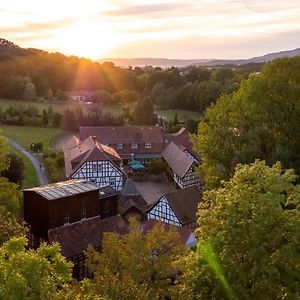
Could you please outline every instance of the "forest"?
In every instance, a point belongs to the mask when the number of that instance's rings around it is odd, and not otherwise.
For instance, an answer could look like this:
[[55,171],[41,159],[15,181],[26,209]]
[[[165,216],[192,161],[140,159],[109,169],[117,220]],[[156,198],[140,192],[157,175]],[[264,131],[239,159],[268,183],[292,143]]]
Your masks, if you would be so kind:
[[27,100],[34,99],[59,99],[64,100],[68,99],[66,92],[73,91],[88,91],[93,93],[93,98],[95,102],[111,103],[139,101],[148,96],[152,103],[162,108],[191,110],[203,113],[222,93],[232,93],[237,90],[242,80],[247,78],[250,73],[260,72],[263,64],[250,64],[238,66],[231,65],[210,67],[192,66],[180,69],[175,67],[164,69],[152,66],[120,68],[110,62],[98,63],[87,59],[64,55],[59,53],[50,53],[36,49],[23,49],[8,41],[0,38],[0,98]]

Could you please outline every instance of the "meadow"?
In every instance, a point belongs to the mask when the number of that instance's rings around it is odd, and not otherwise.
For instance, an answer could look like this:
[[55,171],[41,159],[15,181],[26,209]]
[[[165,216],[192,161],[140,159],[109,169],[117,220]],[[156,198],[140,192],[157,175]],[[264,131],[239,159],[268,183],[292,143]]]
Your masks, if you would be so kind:
[[[44,109],[46,110],[50,107],[52,107],[53,111],[61,113],[67,109],[75,109],[80,107],[84,110],[94,107],[101,108],[103,112],[109,112],[116,116],[122,115],[122,106],[119,104],[111,104],[111,105],[99,103],[91,104],[83,104],[76,101],[59,102],[57,101],[35,101],[13,100],[0,98],[0,107],[2,111],[6,110],[9,106],[19,106],[21,105],[25,107],[29,106],[33,106],[37,108],[41,114]],[[167,120],[173,120],[176,113],[180,122],[184,122],[188,119],[200,120],[202,117],[201,113],[193,111],[174,109],[162,109],[156,106],[155,107],[155,111],[159,116],[163,116]]]
[[35,143],[42,142],[43,144],[43,150],[52,149],[52,145],[54,141],[65,134],[64,130],[53,128],[32,127],[26,126],[2,125],[0,124],[0,128],[2,131],[4,136],[8,137],[15,141],[22,146],[27,150],[30,150],[31,143]]

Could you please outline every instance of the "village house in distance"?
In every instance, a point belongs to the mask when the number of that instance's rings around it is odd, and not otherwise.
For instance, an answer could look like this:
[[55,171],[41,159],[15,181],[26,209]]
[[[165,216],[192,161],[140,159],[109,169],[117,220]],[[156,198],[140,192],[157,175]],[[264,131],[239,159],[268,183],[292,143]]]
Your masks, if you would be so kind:
[[81,141],[91,136],[95,137],[96,141],[112,148],[119,154],[125,164],[129,161],[134,159],[146,164],[152,159],[156,158],[160,158],[165,146],[164,135],[163,131],[160,126],[105,126],[101,127],[80,127],[79,136]]
[[126,176],[121,168],[121,159],[118,153],[111,147],[102,144],[96,141],[94,137],[89,136],[81,142],[79,139],[74,136],[64,145],[63,149],[65,158],[65,169],[66,177],[72,179],[86,179],[96,183],[99,187],[112,186],[115,190],[120,191],[124,183]]

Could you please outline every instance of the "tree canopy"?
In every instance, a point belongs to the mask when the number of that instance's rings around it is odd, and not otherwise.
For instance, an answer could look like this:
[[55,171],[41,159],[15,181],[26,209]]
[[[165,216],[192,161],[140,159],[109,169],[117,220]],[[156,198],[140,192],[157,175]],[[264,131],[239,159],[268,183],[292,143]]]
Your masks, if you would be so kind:
[[72,280],[70,264],[66,260],[60,253],[60,249],[58,245],[43,245],[35,251],[25,249],[27,242],[26,238],[13,238],[0,247],[0,299],[54,299],[59,298],[60,293],[63,293],[67,283]]
[[141,234],[140,226],[136,220],[131,219],[130,224],[130,232],[122,238],[115,233],[108,233],[104,236],[102,252],[97,252],[93,250],[89,250],[88,254],[89,262],[89,267],[94,273],[94,277],[89,283],[88,289],[91,295],[107,296],[112,299],[172,299],[178,295],[180,285],[175,283],[177,272],[181,269],[180,258],[184,252],[184,248],[180,243],[179,235],[176,230],[172,228],[166,231],[162,225],[157,225],[145,235]]
[[194,137],[194,145],[203,160],[200,170],[204,176],[207,187],[215,187],[219,185],[221,179],[227,179],[232,176],[236,165],[240,163],[252,163],[256,158],[264,160],[270,165],[280,160],[284,168],[293,168],[298,175],[300,171],[300,121],[300,57],[283,58],[266,65],[260,74],[254,74],[241,83],[240,89],[232,96],[223,95],[213,106],[206,111],[204,120],[200,123],[197,136]]
[[279,162],[269,167],[262,161],[257,161],[250,165],[238,165],[231,180],[223,183],[221,188],[204,192],[203,200],[199,205],[197,234],[199,241],[197,253],[194,258],[194,263],[186,277],[190,283],[196,299],[298,299],[300,295],[300,220],[299,216],[300,200],[300,186],[294,184],[296,177],[292,170],[283,171]]

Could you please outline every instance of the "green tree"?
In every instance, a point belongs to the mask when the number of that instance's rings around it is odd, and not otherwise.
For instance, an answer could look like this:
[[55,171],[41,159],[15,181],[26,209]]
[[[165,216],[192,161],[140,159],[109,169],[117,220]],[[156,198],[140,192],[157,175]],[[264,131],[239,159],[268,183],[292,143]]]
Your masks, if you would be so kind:
[[126,235],[121,237],[114,233],[106,233],[103,240],[103,248],[101,253],[93,250],[88,250],[89,267],[94,273],[94,277],[89,283],[89,290],[92,295],[108,296],[111,299],[164,299],[177,297],[179,290],[179,284],[174,284],[178,271],[181,267],[180,256],[185,252],[184,248],[180,243],[177,231],[172,229],[165,231],[163,225],[154,226],[153,230],[144,235],[141,232],[138,222],[134,219],[130,219],[130,232]]
[[300,237],[300,220],[299,216],[300,198],[300,186],[294,184],[296,177],[293,170],[282,171],[280,163],[276,163],[272,167],[268,167],[265,162],[256,160],[252,165],[237,165],[233,178],[218,189],[204,192],[203,201],[199,204],[197,237],[199,241],[197,254],[191,260],[190,273],[185,274],[188,285],[194,292],[196,299],[300,299],[300,257],[299,253]]
[[60,247],[56,244],[50,246],[43,245],[35,251],[30,250],[26,250],[27,240],[24,238],[13,238],[0,247],[0,299],[14,300],[15,299],[53,299],[58,298],[61,293],[67,288],[67,283],[72,280],[71,271],[71,266],[60,253]]
[[204,120],[200,124],[197,135],[194,139],[194,145],[203,161],[200,170],[204,176],[207,187],[215,187],[219,185],[221,179],[227,179],[232,176],[237,163],[252,163],[256,158],[266,160],[270,165],[280,160],[285,168],[293,168],[298,175],[300,171],[300,127],[299,117],[300,113],[300,76],[299,72],[300,64],[300,57],[285,58],[274,61],[266,66],[259,75],[251,75],[248,80],[243,81],[239,90],[232,97],[223,95],[217,103],[206,111]]
[[13,182],[21,186],[24,179],[24,171],[25,167],[24,164],[23,159],[14,153],[8,153],[9,165],[8,169],[4,170],[0,173],[1,176],[6,178],[11,182]]
[[145,97],[137,103],[135,107],[133,112],[133,116],[134,124],[139,125],[154,125],[155,121],[155,117],[153,104],[152,103],[150,97]]
[[47,111],[44,109],[43,108],[42,121],[43,119],[43,124],[46,125],[49,123],[49,119]]
[[0,226],[0,246],[5,242],[9,240],[11,237],[20,236],[25,236],[28,230],[25,226],[25,224],[21,224],[17,222],[16,218],[10,214],[4,206],[0,206],[0,221],[1,219]]

